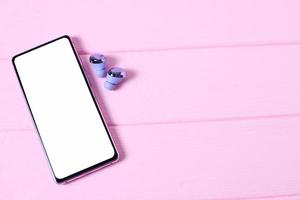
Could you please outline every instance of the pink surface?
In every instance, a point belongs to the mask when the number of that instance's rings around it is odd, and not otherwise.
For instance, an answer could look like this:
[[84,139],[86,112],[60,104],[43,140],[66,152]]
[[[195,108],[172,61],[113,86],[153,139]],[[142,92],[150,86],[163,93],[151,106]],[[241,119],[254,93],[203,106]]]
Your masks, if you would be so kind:
[[[47,166],[47,162],[35,131],[19,131],[0,134],[0,156],[6,158],[5,162],[1,162],[1,183],[5,189],[0,195],[1,199],[18,199],[21,193],[23,199],[54,199],[61,197],[81,199],[85,197],[92,199],[210,199],[228,198],[233,199],[244,197],[261,197],[279,195],[283,196],[299,194],[300,178],[299,146],[300,138],[299,132],[300,128],[299,119],[275,119],[270,120],[260,120],[229,122],[195,123],[175,125],[125,126],[110,127],[121,151],[121,162],[106,168],[67,185],[56,185],[52,179],[50,171]],[[4,152],[9,152],[10,156],[6,156]]]
[[34,45],[48,40],[53,37],[59,36],[66,33],[78,37],[84,41],[85,51],[92,52],[100,50],[104,51],[145,50],[149,49],[178,48],[222,45],[268,43],[283,43],[300,42],[300,31],[299,27],[300,11],[300,2],[296,0],[229,0],[225,1],[219,0],[150,0],[127,0],[123,1],[101,0],[71,1],[52,0],[47,2],[34,0],[21,1],[13,0],[2,0],[0,4],[1,44],[1,57],[10,57],[13,53],[30,48]]
[[[202,0],[178,1],[138,1],[128,0],[120,1],[92,0],[81,2],[56,1],[40,2],[35,0],[27,1],[11,1],[5,0],[0,2],[0,165],[0,199],[100,199],[276,199],[291,200],[300,199],[300,91],[299,87],[300,63],[300,2],[295,0],[285,1],[258,0],[250,1],[208,1]],[[67,185],[55,185],[46,160],[11,64],[10,59],[14,54],[64,34],[71,35],[85,65],[95,93],[121,152],[121,162]],[[129,78],[118,91],[110,92],[103,89],[103,79],[97,79],[87,62],[88,52],[104,52],[109,58],[110,64],[122,66],[128,70]]]
[[[88,56],[82,56],[82,61],[89,73],[89,78],[93,83],[95,91],[104,110],[109,124],[125,125],[163,123],[229,120],[268,117],[272,118],[286,116],[296,117],[300,115],[300,89],[298,85],[300,70],[300,45],[288,46],[272,46],[233,48],[211,48],[207,49],[148,52],[109,54],[110,62],[127,67],[129,78],[119,91],[113,92],[105,90],[103,86],[104,80],[96,77],[87,60]],[[16,115],[9,115],[5,112],[0,113],[0,117],[3,129],[15,128],[15,123],[19,123],[19,128],[28,129],[31,120],[12,67],[10,61],[4,61],[0,70],[0,77],[7,84],[0,86],[0,91],[7,94],[0,100],[5,102],[0,104],[1,110],[12,110],[20,114]],[[164,78],[162,74],[169,74]]]

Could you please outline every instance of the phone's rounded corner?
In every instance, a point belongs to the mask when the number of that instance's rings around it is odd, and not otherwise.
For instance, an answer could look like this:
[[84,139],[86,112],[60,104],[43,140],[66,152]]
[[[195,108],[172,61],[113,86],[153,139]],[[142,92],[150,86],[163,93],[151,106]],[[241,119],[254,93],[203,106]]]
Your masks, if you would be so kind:
[[65,38],[69,40],[70,41],[71,41],[71,37],[69,35],[65,34],[66,35],[63,35],[59,38]]
[[16,60],[20,55],[21,54],[16,54],[18,55],[14,55],[11,59],[11,63],[12,62],[14,68],[16,69]]
[[113,157],[111,158],[111,162],[114,163],[118,161],[119,161],[120,157],[119,153],[115,150],[114,153]]
[[16,54],[18,55],[14,55],[11,59],[12,66],[19,80],[19,78],[17,66],[17,60],[20,55],[21,54]]
[[55,175],[55,180],[57,184],[64,184],[67,182],[62,178],[57,178]]
[[67,40],[72,46],[72,40],[71,36],[67,35],[63,35],[60,37],[56,39],[59,40],[65,40],[63,39]]
[[15,61],[18,56],[19,55],[14,55],[11,59],[11,61],[13,64],[14,66]]

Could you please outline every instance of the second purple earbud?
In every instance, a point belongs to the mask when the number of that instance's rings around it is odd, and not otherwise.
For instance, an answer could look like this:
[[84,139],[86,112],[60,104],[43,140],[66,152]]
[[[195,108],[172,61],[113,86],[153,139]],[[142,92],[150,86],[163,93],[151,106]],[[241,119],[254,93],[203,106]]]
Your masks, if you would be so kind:
[[108,71],[106,77],[107,79],[104,84],[105,88],[109,90],[113,90],[117,88],[119,84],[123,81],[126,76],[126,72],[122,69],[118,67],[114,67],[109,70]]

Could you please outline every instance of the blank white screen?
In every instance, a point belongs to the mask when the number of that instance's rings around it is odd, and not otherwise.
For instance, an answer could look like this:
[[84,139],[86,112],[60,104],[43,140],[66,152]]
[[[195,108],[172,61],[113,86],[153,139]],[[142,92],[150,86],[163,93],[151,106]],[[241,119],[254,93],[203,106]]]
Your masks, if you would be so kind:
[[98,112],[76,58],[69,41],[66,36],[56,41],[19,56],[15,58],[14,62],[20,79],[45,149],[52,167],[54,174],[57,178],[61,179],[113,157],[115,152]]

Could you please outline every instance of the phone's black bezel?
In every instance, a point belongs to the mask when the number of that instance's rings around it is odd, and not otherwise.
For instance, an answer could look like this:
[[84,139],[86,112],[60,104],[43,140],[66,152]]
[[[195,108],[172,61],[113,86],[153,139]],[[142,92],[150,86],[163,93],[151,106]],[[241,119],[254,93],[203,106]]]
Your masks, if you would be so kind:
[[[28,50],[16,55],[12,58],[12,62],[20,85],[22,89],[28,107],[36,129],[40,138],[40,140],[44,149],[53,174],[57,183],[64,183],[69,181],[93,171],[97,169],[107,165],[117,160],[118,160],[119,156],[108,129],[101,113],[95,98],[89,84],[78,56],[74,47],[72,43],[71,39],[68,35],[64,35],[62,36],[57,38]],[[114,154],[112,158],[109,159],[96,164],[80,171],[66,177],[62,178],[58,178],[56,177],[52,167],[47,153],[45,148],[35,120],[29,103],[19,75],[18,72],[17,68],[15,64],[15,60],[17,57],[44,46],[54,42],[63,38],[67,38],[71,46],[76,59],[89,90],[96,108],[99,114],[106,131],[114,150]]]

